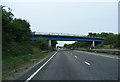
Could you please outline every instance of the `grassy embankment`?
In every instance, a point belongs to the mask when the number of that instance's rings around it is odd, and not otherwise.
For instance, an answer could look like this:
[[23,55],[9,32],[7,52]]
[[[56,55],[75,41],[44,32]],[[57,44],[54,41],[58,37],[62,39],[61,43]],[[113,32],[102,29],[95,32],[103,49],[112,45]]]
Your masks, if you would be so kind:
[[33,54],[29,54],[20,56],[13,57],[9,57],[3,60],[2,61],[3,71],[2,72],[3,76],[2,79],[5,80],[9,79],[9,78],[14,76],[15,75],[20,72],[22,72],[29,68],[29,67],[34,65],[36,63],[48,56],[52,54],[54,51],[46,52],[44,52],[40,50],[37,48],[33,48]]
[[[110,55],[120,55],[120,52],[116,52],[106,51],[102,50],[104,51],[100,50],[89,49],[81,48],[76,48],[76,50],[84,51],[97,53],[102,53]],[[108,48],[103,48],[106,49]],[[116,48],[116,50],[117,50],[117,49]]]

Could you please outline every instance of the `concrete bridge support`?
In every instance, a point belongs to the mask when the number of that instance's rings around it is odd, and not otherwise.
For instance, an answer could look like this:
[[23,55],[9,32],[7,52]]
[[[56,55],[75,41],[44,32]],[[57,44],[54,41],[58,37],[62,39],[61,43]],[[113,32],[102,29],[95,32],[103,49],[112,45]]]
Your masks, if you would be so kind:
[[92,47],[95,47],[95,41],[92,41]]
[[51,40],[49,40],[49,47],[51,47]]

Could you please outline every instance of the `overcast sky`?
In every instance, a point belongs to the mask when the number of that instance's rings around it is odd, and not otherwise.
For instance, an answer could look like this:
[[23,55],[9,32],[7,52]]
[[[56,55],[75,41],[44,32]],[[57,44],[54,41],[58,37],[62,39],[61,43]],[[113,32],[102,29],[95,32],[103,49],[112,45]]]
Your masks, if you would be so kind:
[[[83,35],[87,35],[89,31],[90,32],[94,32],[98,33],[103,32],[109,32],[118,33],[118,4],[117,0],[84,0],[63,0],[48,0],[29,0],[29,3],[28,0],[9,0],[9,2],[5,2],[5,0],[2,4],[11,8],[13,13],[16,16],[14,17],[25,19],[29,21],[31,26],[32,27],[30,27],[33,32],[35,31],[38,32],[48,32],[63,33],[78,34]],[[72,43],[70,42],[59,42],[59,45],[63,45],[65,43]]]

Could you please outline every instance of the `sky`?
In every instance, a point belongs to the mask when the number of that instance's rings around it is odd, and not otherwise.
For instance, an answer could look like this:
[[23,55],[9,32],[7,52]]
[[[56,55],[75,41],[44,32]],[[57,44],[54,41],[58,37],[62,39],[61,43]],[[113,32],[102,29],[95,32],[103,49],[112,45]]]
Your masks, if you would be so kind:
[[[30,27],[33,32],[39,32],[56,33],[66,33],[73,34],[86,35],[90,32],[100,33],[103,32],[107,32],[118,33],[118,0],[7,0],[2,2],[2,4],[11,8],[12,9],[12,13],[14,14],[16,18],[20,18],[28,20],[31,26]],[[75,42],[73,41],[58,41],[58,45],[61,46],[62,46],[66,43],[67,44]]]

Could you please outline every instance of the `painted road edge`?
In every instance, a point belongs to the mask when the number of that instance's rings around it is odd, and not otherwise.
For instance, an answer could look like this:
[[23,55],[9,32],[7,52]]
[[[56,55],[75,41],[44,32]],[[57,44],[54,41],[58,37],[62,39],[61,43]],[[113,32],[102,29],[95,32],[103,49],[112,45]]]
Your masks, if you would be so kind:
[[27,82],[31,80],[43,67],[57,54],[57,52],[55,52],[54,55],[51,56],[42,66],[29,77],[25,82]]

